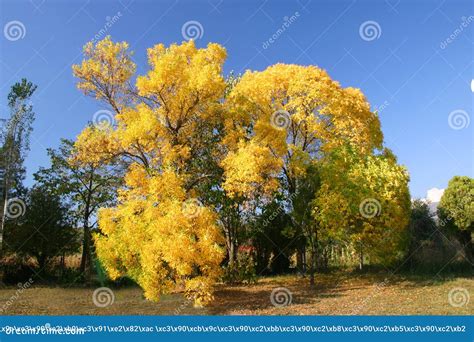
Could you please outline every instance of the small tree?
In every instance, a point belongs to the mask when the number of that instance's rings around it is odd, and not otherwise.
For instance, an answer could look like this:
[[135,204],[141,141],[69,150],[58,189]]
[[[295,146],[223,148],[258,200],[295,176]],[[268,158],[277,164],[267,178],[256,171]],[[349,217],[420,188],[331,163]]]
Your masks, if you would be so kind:
[[252,243],[255,248],[256,264],[258,274],[269,271],[274,274],[288,272],[290,264],[290,257],[296,249],[297,243],[302,239],[300,231],[293,228],[290,215],[288,213],[288,208],[285,197],[281,195],[277,195],[274,200],[266,205],[262,206],[262,213],[252,223],[250,227],[250,235]]
[[48,154],[51,160],[51,166],[48,168],[41,168],[34,176],[37,182],[43,184],[51,191],[70,202],[75,217],[82,226],[83,230],[82,255],[80,269],[81,273],[85,274],[86,281],[89,277],[92,266],[92,257],[91,253],[92,245],[91,230],[96,227],[96,214],[99,207],[104,207],[113,203],[115,198],[115,194],[117,187],[120,183],[119,173],[120,167],[112,165],[106,165],[98,163],[76,163],[73,159],[75,152],[72,140],[62,139],[60,147],[56,150],[52,149],[48,149]]
[[43,186],[35,186],[28,194],[26,204],[26,211],[24,216],[17,220],[8,222],[8,228],[6,231],[6,244],[12,253],[17,253],[22,256],[29,257],[34,257],[37,261],[40,271],[44,270],[51,258],[58,256],[70,254],[77,252],[80,245],[77,232],[73,227],[73,223],[69,216],[68,209],[61,201],[60,197]]
[[424,201],[416,199],[412,203],[410,221],[410,234],[413,241],[416,245],[419,245],[420,241],[426,240],[432,237],[433,234],[436,230],[436,223],[434,218],[434,214],[430,210],[429,204]]
[[422,200],[417,199],[412,202],[411,209],[409,229],[409,240],[407,253],[411,264],[414,253],[419,249],[423,241],[434,240],[437,227],[434,215],[430,210],[429,204]]
[[348,238],[359,255],[359,268],[363,269],[364,255],[384,264],[390,264],[400,257],[403,250],[409,220],[410,204],[410,199],[408,187],[408,174],[405,168],[397,163],[395,156],[387,149],[376,155],[363,156],[355,149],[347,147],[335,151],[323,164],[321,173],[322,183],[321,188],[314,202],[315,206],[314,214],[316,219],[329,235],[339,238]]
[[438,207],[438,214],[441,225],[446,225],[454,230],[458,237],[459,241],[463,247],[467,259],[471,262],[473,258],[472,245],[472,233],[474,229],[474,179],[467,176],[454,176],[449,182],[447,189],[445,190]]

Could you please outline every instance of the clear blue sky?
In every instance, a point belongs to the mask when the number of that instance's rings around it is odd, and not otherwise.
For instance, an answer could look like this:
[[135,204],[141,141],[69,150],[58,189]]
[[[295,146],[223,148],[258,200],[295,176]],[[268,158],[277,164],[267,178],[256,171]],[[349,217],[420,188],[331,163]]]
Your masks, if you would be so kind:
[[[182,25],[189,21],[198,21],[202,27],[202,37],[196,40],[198,47],[214,41],[223,44],[229,52],[224,71],[262,70],[276,62],[319,65],[343,85],[361,88],[374,108],[379,108],[386,145],[394,150],[401,163],[407,166],[411,176],[410,190],[413,197],[424,197],[428,188],[444,188],[453,175],[474,175],[474,126],[473,109],[473,94],[470,84],[473,77],[474,1],[381,0],[377,1],[265,1],[257,0],[237,1],[203,0],[155,1],[147,0],[87,1],[1,0],[0,21],[3,34],[0,38],[0,117],[7,117],[6,96],[12,83],[25,76],[39,86],[33,101],[37,117],[34,127],[31,151],[27,160],[28,184],[32,183],[31,173],[48,164],[45,148],[57,146],[61,137],[74,138],[101,107],[92,99],[84,97],[75,87],[70,65],[80,62],[82,46],[99,32],[114,15],[120,16],[107,31],[114,40],[128,41],[134,51],[139,73],[146,72],[146,49],[157,43],[183,42]],[[360,34],[361,25],[369,20],[375,22],[375,36]],[[20,36],[15,36],[14,30],[6,30],[6,24],[19,20]],[[276,32],[292,16],[296,17],[281,35]],[[265,49],[262,44],[275,34],[277,38]],[[451,126],[448,121],[450,113],[459,110],[452,115]]]

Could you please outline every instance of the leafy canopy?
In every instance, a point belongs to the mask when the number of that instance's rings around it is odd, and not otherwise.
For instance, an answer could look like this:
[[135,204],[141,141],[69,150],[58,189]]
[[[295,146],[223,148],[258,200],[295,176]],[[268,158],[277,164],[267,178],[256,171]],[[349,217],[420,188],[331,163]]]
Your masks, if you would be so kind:
[[136,87],[128,85],[134,67],[126,43],[114,43],[108,38],[94,46],[88,44],[85,48],[86,60],[80,65],[74,67],[74,75],[80,79],[79,88],[108,103],[115,112],[115,125],[86,128],[77,139],[77,161],[101,163],[120,157],[128,166],[124,187],[118,192],[118,205],[114,208],[104,209],[99,212],[99,226],[102,234],[96,236],[97,253],[112,279],[126,275],[137,281],[142,287],[148,299],[157,300],[160,294],[169,291],[176,285],[184,287],[197,304],[208,302],[211,297],[211,287],[220,275],[220,263],[223,257],[221,232],[216,222],[216,215],[211,209],[201,205],[196,188],[200,180],[206,178],[204,167],[193,162],[194,157],[201,154],[213,134],[216,110],[226,85],[221,72],[226,50],[216,44],[209,44],[207,48],[197,49],[192,41],[167,47],[160,44],[148,50],[150,69],[147,74],[137,78]]
[[[305,202],[291,217],[313,232],[320,224],[337,229],[330,213],[325,213],[320,222],[313,219],[312,200],[318,194],[346,197],[345,185],[368,182],[362,187],[364,195],[381,192],[383,202],[395,201],[388,214],[369,227],[359,224],[355,232],[375,231],[382,234],[387,226],[393,227],[387,232],[400,229],[404,222],[407,175],[388,151],[378,156],[373,151],[382,148],[382,136],[379,119],[359,89],[343,88],[329,77],[325,71],[318,67],[278,64],[259,72],[248,71],[241,77],[231,77],[226,81],[222,74],[226,51],[221,45],[211,43],[205,48],[196,48],[193,41],[167,47],[160,43],[148,50],[149,71],[132,82],[135,69],[127,43],[115,43],[108,37],[95,45],[90,43],[85,46],[85,60],[72,68],[80,89],[106,104],[113,111],[113,118],[105,125],[88,126],[78,137],[74,147],[77,152],[74,162],[100,164],[119,160],[127,166],[124,186],[118,190],[118,204],[113,208],[102,209],[99,213],[100,234],[96,235],[97,253],[109,274],[114,278],[127,275],[140,283],[148,299],[157,300],[160,294],[178,286],[184,287],[197,304],[204,304],[212,298],[212,286],[220,275],[220,265],[223,258],[223,225],[227,238],[230,231],[226,225],[234,227],[249,221],[278,194],[287,198],[305,188],[311,179],[311,193],[301,197]],[[334,166],[326,156],[348,144],[359,154],[343,165],[351,177],[331,179]],[[323,163],[329,163],[325,188],[320,189],[323,179],[318,174]],[[345,205],[352,208],[359,197],[351,196]],[[355,220],[352,209],[347,214],[347,222]],[[231,213],[231,223],[226,222],[226,213]],[[227,247],[236,245],[226,240]]]
[[449,216],[457,228],[461,230],[474,231],[474,179],[467,176],[454,176],[449,182],[448,186],[444,192],[439,204],[439,209],[443,212],[443,216]]

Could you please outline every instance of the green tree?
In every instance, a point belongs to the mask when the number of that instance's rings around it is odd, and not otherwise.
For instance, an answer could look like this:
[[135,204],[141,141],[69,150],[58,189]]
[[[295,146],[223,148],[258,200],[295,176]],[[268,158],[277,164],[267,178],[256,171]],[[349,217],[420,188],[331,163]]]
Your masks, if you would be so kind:
[[449,181],[448,185],[441,198],[438,208],[438,215],[440,219],[440,225],[445,225],[448,227],[453,228],[464,250],[467,259],[471,262],[473,258],[472,235],[474,228],[474,179],[467,176],[455,176]]
[[408,254],[410,265],[412,262],[414,253],[419,249],[423,242],[429,240],[433,241],[436,237],[437,225],[433,214],[430,209],[429,204],[422,200],[417,199],[412,202],[411,209],[409,229],[409,240],[407,254]]
[[5,239],[10,252],[18,254],[25,257],[32,257],[36,259],[41,273],[53,257],[70,254],[77,252],[80,245],[77,230],[73,228],[73,221],[70,216],[67,207],[61,202],[61,198],[56,194],[43,186],[37,186],[30,190],[27,196],[25,215],[17,220],[8,221]]
[[288,203],[285,197],[281,195],[275,196],[273,201],[263,206],[261,215],[257,216],[250,226],[250,239],[255,248],[257,272],[259,274],[271,272],[273,274],[283,273],[289,271],[290,261],[289,257],[293,254],[296,249],[297,243],[299,240],[298,232],[293,228],[290,217]]
[[0,132],[1,145],[0,150],[2,164],[0,165],[4,172],[4,180],[3,191],[13,195],[21,194],[25,190],[22,185],[22,181],[25,175],[25,169],[23,164],[26,152],[29,150],[29,139],[35,114],[30,100],[37,87],[37,86],[23,78],[20,83],[18,82],[13,85],[8,96],[8,106],[10,110],[10,118],[6,120],[6,124],[2,128]]
[[3,243],[5,220],[5,205],[10,198],[22,196],[26,191],[22,184],[22,182],[25,176],[24,159],[29,148],[29,140],[35,113],[34,112],[30,100],[35,91],[37,86],[23,78],[21,81],[16,83],[12,86],[7,98],[11,116],[7,119],[0,132],[0,173],[1,183],[0,218],[0,255],[3,250]]
[[90,276],[92,265],[92,245],[91,232],[96,226],[96,215],[98,208],[108,206],[114,203],[116,190],[120,183],[120,174],[121,166],[112,163],[108,164],[92,163],[76,163],[74,160],[74,142],[66,139],[62,139],[58,150],[48,149],[48,154],[52,163],[49,168],[41,168],[34,176],[36,181],[42,184],[59,196],[70,203],[76,219],[83,228],[82,254],[80,270],[85,276],[87,281]]
[[360,268],[363,267],[364,254],[377,262],[388,264],[396,260],[403,253],[410,213],[410,197],[408,187],[409,178],[406,169],[398,163],[391,150],[385,149],[380,154],[365,156],[360,154],[353,147],[345,147],[334,152],[324,161],[321,173],[322,183],[321,188],[315,200],[314,216],[328,236],[339,238],[344,237],[348,239],[359,254]]

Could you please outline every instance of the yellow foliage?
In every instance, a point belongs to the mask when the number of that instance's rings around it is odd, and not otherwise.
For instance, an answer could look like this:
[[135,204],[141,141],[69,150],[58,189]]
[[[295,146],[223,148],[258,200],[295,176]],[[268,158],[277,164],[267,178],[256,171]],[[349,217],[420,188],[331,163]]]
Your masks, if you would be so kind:
[[257,194],[269,194],[277,189],[278,185],[276,177],[280,170],[282,165],[281,159],[277,158],[273,155],[268,147],[258,145],[253,141],[246,143],[241,142],[236,151],[230,152],[222,162],[223,168],[227,170],[224,188],[231,196],[240,195],[247,195],[251,198]]
[[80,64],[73,67],[74,75],[79,78],[78,88],[109,104],[115,113],[115,124],[103,127],[89,126],[78,137],[75,145],[77,152],[75,162],[103,163],[119,158],[128,166],[124,187],[118,191],[118,203],[116,207],[101,209],[99,213],[99,226],[102,234],[97,234],[95,238],[98,257],[111,277],[129,276],[141,286],[147,299],[158,300],[161,294],[181,287],[200,306],[212,299],[212,288],[220,274],[220,264],[224,256],[222,246],[224,242],[215,212],[193,198],[194,192],[186,186],[201,176],[190,171],[192,154],[201,151],[206,136],[199,131],[200,127],[212,126],[216,118],[212,117],[225,88],[225,82],[222,76],[222,67],[226,54],[221,46],[212,43],[205,49],[197,49],[192,41],[166,47],[160,44],[148,50],[150,70],[145,76],[138,76],[135,90],[129,83],[135,69],[127,43],[115,43],[108,37],[94,45],[88,43],[84,49],[86,59]]
[[[120,204],[115,208],[101,209],[99,216],[100,227],[103,235],[96,235],[97,255],[112,278],[127,275],[136,281],[144,290],[145,298],[152,300],[158,300],[161,293],[167,293],[179,286],[188,290],[188,295],[196,300],[197,305],[211,298],[212,286],[220,274],[220,263],[223,257],[223,250],[220,246],[223,242],[220,230],[216,223],[216,215],[211,209],[185,200],[185,193],[174,173],[169,172],[158,176],[146,177],[136,165],[127,175],[126,182],[131,189],[122,191]],[[202,286],[194,286],[198,281]],[[158,188],[160,192],[154,192]]]
[[[112,278],[130,276],[143,288],[146,298],[157,301],[160,295],[179,287],[200,306],[212,300],[212,288],[220,274],[220,264],[223,258],[221,224],[214,207],[201,203],[205,189],[222,187],[228,196],[253,200],[258,196],[269,197],[289,183],[295,188],[296,180],[304,177],[309,167],[320,162],[324,156],[346,145],[357,147],[362,156],[368,156],[383,144],[380,121],[359,89],[343,88],[323,70],[314,66],[276,64],[260,72],[247,72],[228,88],[222,74],[226,50],[216,43],[200,49],[191,41],[165,47],[162,43],[148,49],[149,72],[137,77],[135,85],[130,84],[136,69],[126,42],[115,43],[108,37],[94,45],[90,42],[84,47],[85,60],[73,67],[73,74],[79,79],[78,88],[110,106],[114,114],[114,124],[99,127],[89,126],[77,137],[74,162],[105,163],[118,160],[127,167],[124,186],[118,191],[118,204],[113,208],[102,208],[99,213],[100,234],[95,237],[97,255]],[[385,163],[374,157],[364,164],[347,167],[350,181],[365,179],[370,183],[368,193],[379,192],[384,201],[397,200],[404,196],[396,186],[407,182],[393,161]],[[316,207],[321,224],[329,230],[334,223],[353,226],[354,198],[342,192],[344,181],[337,178],[322,185],[321,192],[334,208],[320,202]],[[404,208],[394,205],[394,216],[384,216],[384,225],[399,226]],[[372,234],[375,226],[368,222],[356,234]],[[199,183],[212,176],[214,181],[200,188]],[[344,214],[338,219],[334,207]],[[379,171],[386,175],[387,179],[378,177]]]
[[[283,170],[270,169],[262,162],[250,162],[260,167],[247,168],[250,172],[242,173],[244,166],[241,165],[244,158],[260,158],[261,154],[247,152],[243,144],[256,145],[265,150],[273,167],[282,166],[287,178],[302,177],[311,159],[318,158],[318,153],[327,152],[349,142],[367,153],[381,146],[382,140],[379,120],[375,113],[370,111],[370,107],[364,96],[358,89],[350,88],[342,89],[339,84],[331,79],[325,71],[314,66],[307,66],[276,64],[261,72],[247,71],[228,95],[228,113],[225,122],[227,136],[223,141],[232,152],[223,165],[226,173],[226,187],[231,190],[231,194],[244,193],[253,189],[256,180],[263,180],[270,183],[262,187],[270,189],[274,187],[275,178]],[[261,175],[256,175],[252,173],[260,171]],[[247,148],[255,151],[255,146]],[[281,159],[279,163],[274,159]]]
[[[112,42],[109,36],[94,45],[91,41],[84,46],[84,54],[86,58],[80,65],[73,65],[73,72],[74,76],[80,79],[77,86],[87,94],[95,96],[98,100],[104,100],[108,101],[115,98],[120,93],[126,91],[127,86],[127,82],[135,72],[135,65],[130,58],[130,54],[127,52],[128,46],[127,42],[117,43]],[[119,103],[114,103],[117,107],[113,109],[118,109]]]
[[373,257],[381,262],[390,262],[395,259],[405,236],[409,218],[410,206],[410,197],[408,187],[409,176],[405,168],[397,164],[394,155],[388,150],[384,150],[382,154],[365,156],[344,147],[336,151],[330,156],[325,161],[321,176],[322,180],[322,185],[314,202],[314,217],[328,235],[341,234],[341,229],[347,240],[355,242],[357,246],[362,246],[364,253]]

